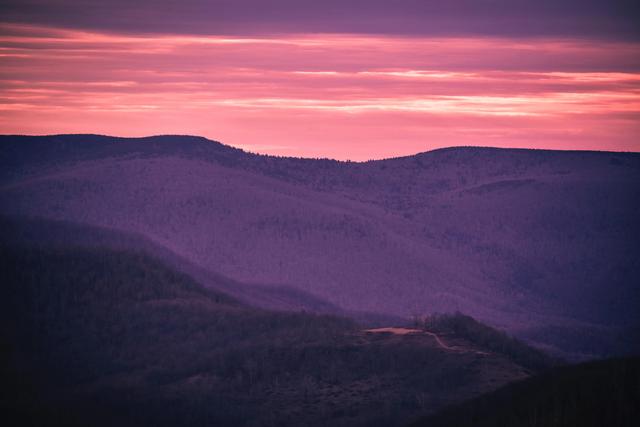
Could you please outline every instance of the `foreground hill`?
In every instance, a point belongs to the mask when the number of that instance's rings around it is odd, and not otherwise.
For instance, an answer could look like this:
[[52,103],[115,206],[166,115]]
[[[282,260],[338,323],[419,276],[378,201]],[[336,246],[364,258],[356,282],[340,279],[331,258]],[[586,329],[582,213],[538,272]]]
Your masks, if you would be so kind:
[[[433,313],[459,310],[559,354],[578,358],[638,351],[636,336],[640,323],[640,266],[636,260],[640,247],[640,154],[625,153],[565,152],[471,148],[444,149],[403,158],[361,163],[256,156],[203,138],[174,136],[128,139],[83,135],[44,137],[2,137],[0,204],[2,214],[70,221],[136,233],[197,266],[241,282],[296,289],[347,312],[362,311],[407,318]],[[273,298],[254,298],[252,303],[273,307]]]
[[557,427],[570,426],[593,427],[607,426],[626,427],[636,426],[640,415],[640,358],[630,358],[594,362],[554,369],[536,377],[526,379],[506,386],[496,391],[448,409],[413,423],[412,427],[496,427],[500,426],[521,427]]
[[454,350],[443,347],[432,335],[420,331],[406,335],[364,331],[350,320],[328,316],[274,312],[248,307],[227,296],[204,287],[146,255],[108,249],[35,245],[30,241],[21,246],[0,246],[0,268],[4,277],[0,292],[0,344],[2,348],[0,406],[4,415],[25,425],[271,426],[316,426],[401,425],[418,416],[478,395],[550,366],[524,367],[503,354],[477,345],[463,337],[446,337],[461,346]]

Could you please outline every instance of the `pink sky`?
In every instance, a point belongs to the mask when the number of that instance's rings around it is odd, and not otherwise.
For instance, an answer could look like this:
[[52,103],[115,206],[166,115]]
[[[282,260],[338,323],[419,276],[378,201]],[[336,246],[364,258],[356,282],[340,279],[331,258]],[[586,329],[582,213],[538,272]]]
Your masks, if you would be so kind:
[[640,151],[640,44],[634,41],[528,37],[458,37],[327,34],[301,34],[242,36],[126,34],[8,23],[0,24],[0,134],[96,133],[123,136],[163,134],[197,134],[252,151],[274,154],[359,160],[405,155],[446,146],[473,145],[505,147]]

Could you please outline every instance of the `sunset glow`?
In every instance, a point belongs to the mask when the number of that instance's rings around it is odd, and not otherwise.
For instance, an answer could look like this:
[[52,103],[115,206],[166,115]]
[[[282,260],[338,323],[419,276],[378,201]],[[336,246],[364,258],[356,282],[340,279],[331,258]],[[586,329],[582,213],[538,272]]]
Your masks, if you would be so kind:
[[481,37],[435,37],[347,34],[294,34],[263,36],[123,34],[3,23],[0,35],[0,133],[39,134],[66,133],[97,133],[126,136],[157,134],[198,134],[252,151],[286,155],[362,160],[410,154],[440,147],[461,145],[638,151],[640,128],[640,43],[617,41],[597,41],[576,39]]
[[18,425],[115,427],[359,427],[602,426],[635,427],[640,416],[640,53],[640,0],[4,0],[0,1],[0,342],[2,346],[3,414]]

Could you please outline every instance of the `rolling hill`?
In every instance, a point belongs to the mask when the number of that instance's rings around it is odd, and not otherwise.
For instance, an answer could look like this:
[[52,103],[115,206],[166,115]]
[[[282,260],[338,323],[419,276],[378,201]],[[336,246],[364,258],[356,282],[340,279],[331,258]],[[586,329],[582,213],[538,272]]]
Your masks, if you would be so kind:
[[265,290],[251,293],[251,303],[262,307],[290,309],[293,304],[273,298],[272,289],[292,289],[323,303],[314,310],[320,312],[365,312],[404,318],[442,312],[461,311],[556,354],[576,359],[637,352],[640,308],[640,221],[640,155],[635,153],[567,152],[481,148],[450,148],[400,158],[360,163],[315,159],[281,158],[251,154],[199,137],[167,136],[131,139],[86,135],[64,135],[45,137],[3,136],[0,140],[0,213],[17,218],[31,217],[88,225],[141,236],[207,274],[215,274]]

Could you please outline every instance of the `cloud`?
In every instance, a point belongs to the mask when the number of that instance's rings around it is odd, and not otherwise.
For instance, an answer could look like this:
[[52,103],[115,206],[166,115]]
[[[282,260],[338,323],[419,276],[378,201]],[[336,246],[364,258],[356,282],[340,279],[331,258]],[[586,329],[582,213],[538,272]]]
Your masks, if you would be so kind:
[[404,0],[260,0],[110,0],[3,0],[0,12],[5,22],[34,24],[97,31],[140,33],[207,34],[234,34],[345,33],[430,36],[460,36],[529,37],[533,36],[638,39],[640,35],[639,21],[640,9],[636,0]]
[[273,153],[362,159],[400,155],[450,145],[479,145],[638,150],[640,103],[640,45],[626,41],[541,38],[467,37],[409,37],[355,34],[290,34],[274,36],[127,34],[8,24],[0,26],[0,53],[3,63],[0,76],[0,133],[40,133],[93,132],[122,135],[177,133],[200,134],[235,145]]

